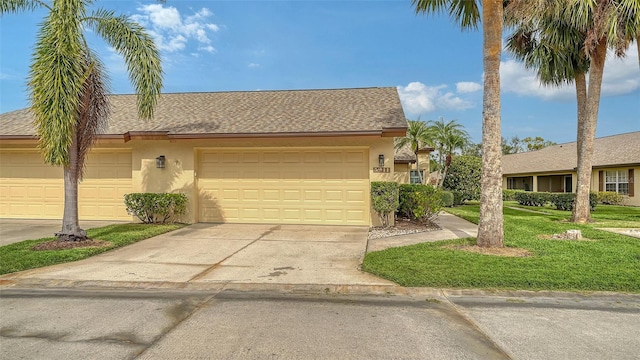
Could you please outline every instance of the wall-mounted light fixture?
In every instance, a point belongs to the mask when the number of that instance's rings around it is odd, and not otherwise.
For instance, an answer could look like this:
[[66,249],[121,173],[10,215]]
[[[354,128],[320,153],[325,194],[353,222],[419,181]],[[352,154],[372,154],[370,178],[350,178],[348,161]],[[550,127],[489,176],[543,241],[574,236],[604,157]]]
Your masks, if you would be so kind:
[[161,155],[156,158],[156,168],[165,168],[165,156],[163,155]]
[[380,154],[378,158],[379,162],[379,167],[384,167],[385,158],[384,154]]

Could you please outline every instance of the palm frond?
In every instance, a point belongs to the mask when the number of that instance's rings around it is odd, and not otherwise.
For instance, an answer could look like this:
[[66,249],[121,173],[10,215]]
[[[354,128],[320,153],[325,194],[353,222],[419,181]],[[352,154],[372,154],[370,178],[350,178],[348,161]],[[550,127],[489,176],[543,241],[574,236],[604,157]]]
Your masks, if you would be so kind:
[[124,16],[115,16],[112,11],[98,10],[85,19],[87,27],[95,31],[119,53],[123,55],[129,74],[130,79],[138,96],[138,114],[143,120],[152,119],[155,106],[162,87],[162,67],[159,53],[153,40],[142,26]]
[[69,161],[68,149],[71,143],[75,124],[84,71],[81,59],[76,55],[82,52],[80,25],[77,14],[82,14],[83,2],[79,0],[71,0],[54,4],[54,10],[49,13],[41,27],[37,40],[30,70],[29,81],[31,108],[34,113],[36,132],[39,137],[39,146],[46,162],[55,165],[67,165]]
[[83,66],[85,70],[85,74],[80,101],[78,109],[76,131],[78,152],[76,168],[78,172],[76,178],[82,180],[85,168],[85,160],[88,153],[95,142],[96,135],[106,129],[110,112],[110,104],[106,95],[109,93],[107,80],[102,62],[98,58],[85,43],[83,58]]
[[448,13],[452,20],[459,24],[463,30],[472,29],[476,29],[481,21],[481,18],[479,6],[479,0],[412,0],[412,5],[415,9],[416,14],[440,13],[444,12]]
[[49,5],[42,1],[36,0],[0,0],[0,15],[7,13],[16,13],[26,11],[32,11],[36,9],[41,7],[45,7],[50,9]]

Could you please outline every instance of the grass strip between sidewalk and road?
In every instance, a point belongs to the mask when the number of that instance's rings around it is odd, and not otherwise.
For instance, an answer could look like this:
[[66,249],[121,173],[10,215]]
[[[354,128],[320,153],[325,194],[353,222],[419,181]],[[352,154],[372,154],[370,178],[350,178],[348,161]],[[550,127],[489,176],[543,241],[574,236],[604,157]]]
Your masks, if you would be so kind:
[[89,247],[58,250],[44,250],[36,251],[32,249],[35,245],[56,239],[52,237],[35,240],[28,240],[0,247],[0,274],[4,274],[84,259],[100,253],[124,246],[184,227],[184,224],[140,224],[129,223],[125,224],[116,224],[87,230],[88,238],[109,242],[108,246],[98,247]]
[[[448,245],[475,245],[477,239],[471,238],[420,244],[368,253],[363,262],[363,270],[405,286],[422,287],[580,291],[608,291],[640,293],[640,239],[604,231],[597,228],[640,228],[640,208],[599,205],[592,213],[593,222],[586,224],[575,224],[568,222],[569,212],[556,210],[550,207],[524,207],[511,202],[505,203],[504,216],[505,247],[521,248],[529,251],[533,255],[526,257],[505,257],[481,254],[442,247]],[[447,211],[477,224],[479,216],[479,205],[472,204],[449,209]],[[570,229],[580,229],[585,240],[578,241],[547,239],[549,235],[562,233]]]

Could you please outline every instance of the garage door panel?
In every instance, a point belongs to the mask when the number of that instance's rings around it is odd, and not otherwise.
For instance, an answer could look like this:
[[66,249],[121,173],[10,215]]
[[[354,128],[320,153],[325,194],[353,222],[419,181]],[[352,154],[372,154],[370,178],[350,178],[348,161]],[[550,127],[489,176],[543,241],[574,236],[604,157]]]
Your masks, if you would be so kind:
[[[368,168],[368,154],[366,149],[299,149],[293,150],[289,149],[259,151],[248,149],[244,150],[214,149],[202,151],[199,155],[198,185],[200,194],[199,222],[256,222],[306,224],[334,224],[369,225],[369,201],[366,195],[369,191]],[[239,159],[238,163],[229,162],[217,164],[211,160],[216,158],[217,153],[228,159]]]
[[[64,197],[63,169],[44,164],[41,155],[36,151],[2,151],[0,158],[2,174],[2,190],[0,194],[0,201],[3,205],[0,209],[0,217],[19,218],[45,218],[54,219],[63,217]],[[124,204],[124,194],[132,192],[131,151],[96,151],[87,156],[87,167],[84,179],[80,184],[78,190],[79,201],[78,203],[80,219],[130,220],[131,216],[127,214]]]

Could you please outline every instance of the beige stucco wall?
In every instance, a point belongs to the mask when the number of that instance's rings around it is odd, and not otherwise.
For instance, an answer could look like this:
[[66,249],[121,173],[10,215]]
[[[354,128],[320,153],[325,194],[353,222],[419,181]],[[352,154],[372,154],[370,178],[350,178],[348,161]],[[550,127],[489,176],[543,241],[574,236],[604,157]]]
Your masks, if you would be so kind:
[[[118,149],[132,149],[132,192],[181,192],[186,194],[189,199],[187,214],[181,220],[188,223],[196,222],[198,210],[197,177],[198,152],[203,149],[212,148],[228,147],[232,148],[275,147],[283,148],[290,147],[356,147],[368,149],[369,157],[369,175],[370,181],[396,181],[397,175],[394,170],[394,157],[393,138],[374,136],[360,136],[354,137],[281,138],[186,140],[132,140],[126,143],[122,140],[101,140],[95,146],[101,150]],[[0,144],[0,148],[18,148],[31,149],[35,148],[35,141],[8,141]],[[381,153],[385,158],[385,167],[390,169],[390,173],[380,173],[374,172],[373,168],[378,166],[378,158]],[[163,154],[166,158],[165,169],[156,169],[155,158]],[[371,225],[379,225],[380,223],[375,212],[370,210]],[[401,177],[406,177],[408,183],[408,173],[405,167],[402,171]]]
[[[290,138],[268,139],[224,139],[202,140],[178,140],[173,142],[166,140],[135,140],[128,142],[133,151],[133,191],[150,192],[182,192],[188,195],[189,201],[188,211],[183,220],[189,223],[197,222],[198,197],[196,184],[197,172],[196,163],[199,149],[227,147],[233,148],[274,147],[318,147],[341,146],[367,147],[369,154],[369,173],[370,181],[394,181],[393,146],[393,138],[370,137],[352,137]],[[390,173],[377,173],[372,169],[378,166],[378,157],[381,154],[385,156],[385,166],[390,168]],[[155,168],[155,158],[163,154],[166,159],[166,166],[163,170]],[[371,224],[376,226],[381,223],[371,208]]]

